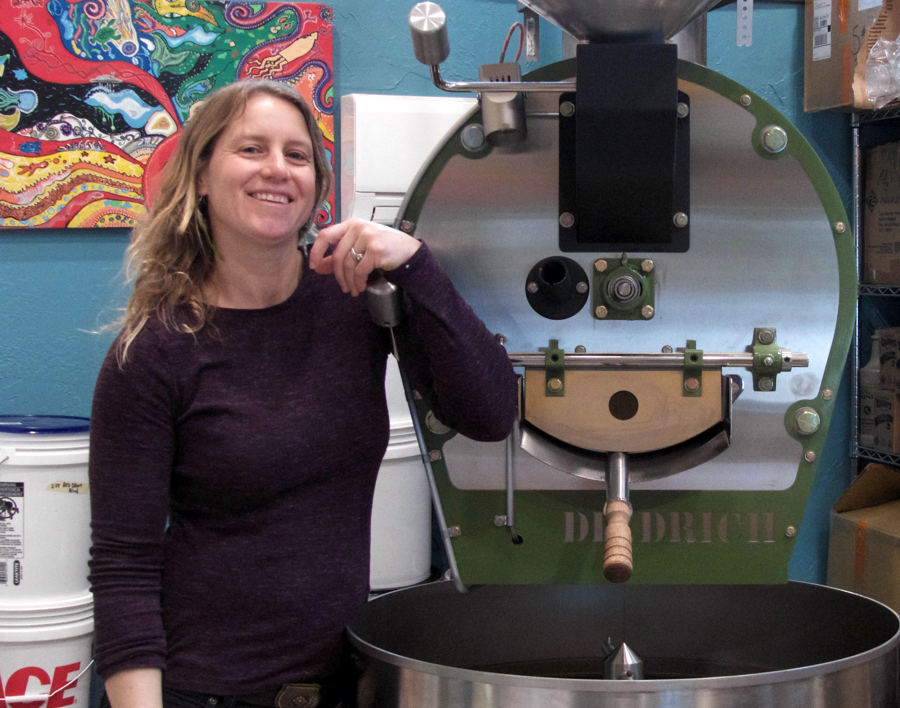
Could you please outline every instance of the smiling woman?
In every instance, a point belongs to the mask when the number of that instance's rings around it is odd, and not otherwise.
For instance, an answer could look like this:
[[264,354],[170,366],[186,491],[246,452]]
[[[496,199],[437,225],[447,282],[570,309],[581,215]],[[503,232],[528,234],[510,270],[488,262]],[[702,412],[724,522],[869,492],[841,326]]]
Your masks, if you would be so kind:
[[344,627],[368,597],[370,517],[376,477],[390,437],[383,377],[392,342],[387,331],[372,322],[362,291],[376,268],[403,292],[404,321],[394,331],[407,376],[441,422],[476,440],[500,440],[510,433],[516,410],[517,381],[505,351],[465,303],[422,243],[400,231],[354,219],[321,230],[307,260],[299,246],[332,182],[319,131],[303,99],[284,84],[247,81],[216,91],[187,126],[147,221],[136,227],[128,258],[137,279],[121,331],[104,362],[96,386],[91,419],[90,477],[93,541],[90,579],[95,600],[95,658],[112,708],[189,708],[227,701],[228,707],[268,706],[286,708],[299,698],[322,708],[335,708],[355,691],[351,667],[345,659]]

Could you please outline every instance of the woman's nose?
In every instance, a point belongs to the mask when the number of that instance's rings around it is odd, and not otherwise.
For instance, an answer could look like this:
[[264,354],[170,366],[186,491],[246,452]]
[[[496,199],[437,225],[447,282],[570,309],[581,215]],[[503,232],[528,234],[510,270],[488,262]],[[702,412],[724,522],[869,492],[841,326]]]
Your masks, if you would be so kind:
[[266,158],[263,164],[263,172],[265,176],[273,178],[285,178],[287,174],[287,165],[285,157],[279,152],[273,150]]

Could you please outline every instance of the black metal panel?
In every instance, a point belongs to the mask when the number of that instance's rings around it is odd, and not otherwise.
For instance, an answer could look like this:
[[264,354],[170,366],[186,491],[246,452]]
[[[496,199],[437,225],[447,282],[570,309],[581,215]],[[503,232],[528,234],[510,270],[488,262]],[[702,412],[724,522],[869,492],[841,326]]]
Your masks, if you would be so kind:
[[[563,94],[560,99],[559,142],[560,158],[560,250],[570,252],[686,252],[689,246],[690,185],[689,180],[689,98],[677,90],[677,48],[672,44],[587,44],[577,46],[577,93]],[[680,212],[689,218],[686,224],[677,226],[675,216]],[[679,118],[678,104],[683,103],[687,113]],[[574,111],[564,109],[567,101],[574,105]]]

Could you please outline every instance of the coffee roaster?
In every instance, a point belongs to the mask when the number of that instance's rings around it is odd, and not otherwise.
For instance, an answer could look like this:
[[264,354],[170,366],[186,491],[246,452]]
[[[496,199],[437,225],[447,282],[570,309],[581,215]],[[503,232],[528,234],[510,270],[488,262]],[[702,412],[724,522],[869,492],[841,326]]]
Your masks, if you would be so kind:
[[852,333],[856,285],[853,235],[840,197],[820,159],[796,128],[761,97],[716,72],[680,59],[668,39],[708,9],[708,0],[525,1],[528,6],[579,40],[575,57],[521,77],[515,63],[483,66],[477,82],[447,82],[439,69],[449,52],[448,19],[435,3],[420,3],[409,14],[414,50],[442,90],[479,95],[479,103],[449,132],[404,199],[395,225],[427,242],[456,286],[505,347],[520,373],[520,421],[506,443],[476,443],[447,428],[409,391],[453,581],[403,590],[371,602],[350,631],[365,673],[359,698],[364,706],[894,706],[897,702],[898,617],[877,603],[829,589],[787,582],[787,566],[820,459]]

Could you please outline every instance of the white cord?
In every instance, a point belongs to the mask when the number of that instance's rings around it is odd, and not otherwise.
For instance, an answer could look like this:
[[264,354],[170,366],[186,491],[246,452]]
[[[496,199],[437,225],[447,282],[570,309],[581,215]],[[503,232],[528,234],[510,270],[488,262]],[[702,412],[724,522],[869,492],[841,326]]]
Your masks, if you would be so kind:
[[11,704],[27,702],[42,702],[48,699],[52,696],[65,690],[75,684],[82,675],[93,665],[94,661],[92,659],[88,664],[78,675],[63,686],[51,693],[43,694],[30,694],[19,696],[6,695],[5,700],[7,704]]

